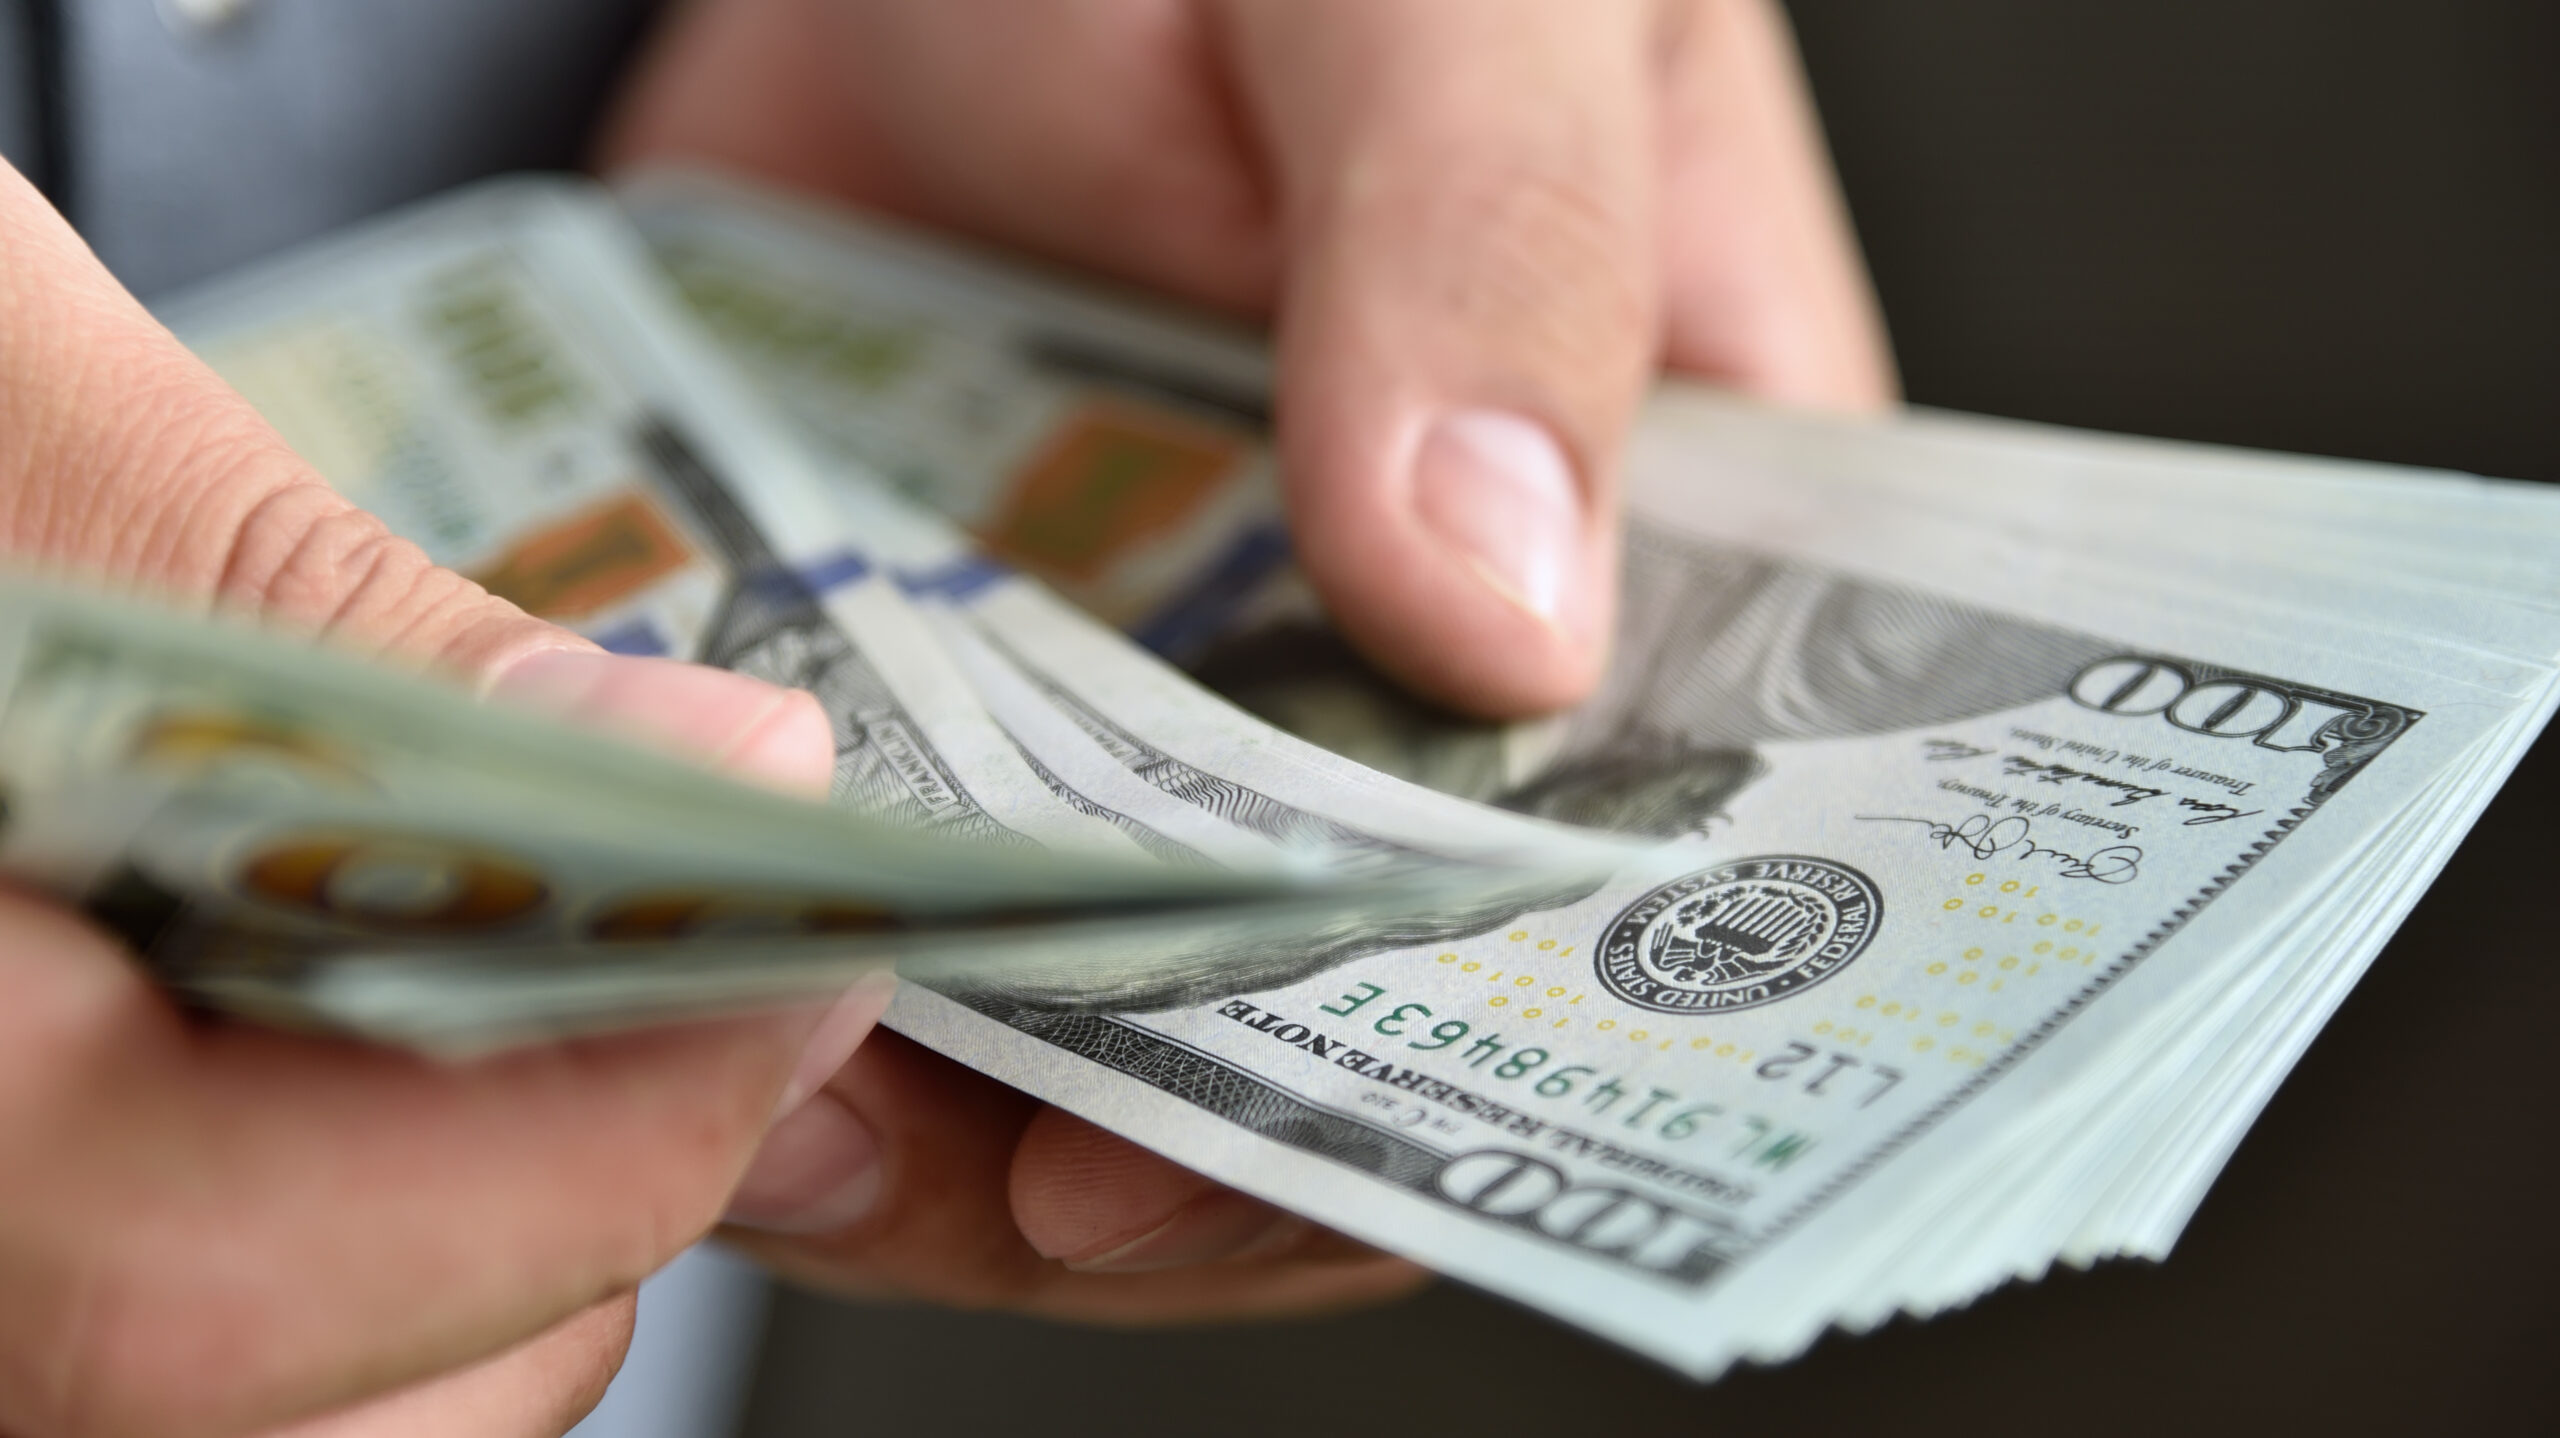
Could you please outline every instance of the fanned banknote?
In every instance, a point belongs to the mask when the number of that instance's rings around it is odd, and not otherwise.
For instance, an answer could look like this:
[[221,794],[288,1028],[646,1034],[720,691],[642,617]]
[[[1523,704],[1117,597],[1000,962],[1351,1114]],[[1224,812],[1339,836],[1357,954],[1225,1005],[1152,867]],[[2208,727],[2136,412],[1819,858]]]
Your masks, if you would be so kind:
[[[719,662],[818,692],[837,725],[837,800],[877,831],[991,856],[971,884],[1038,867],[1126,876],[1127,911],[842,941],[912,961],[890,1022],[926,1043],[1237,1186],[1700,1373],[1797,1351],[1823,1328],[1933,1311],[2055,1262],[2165,1251],[2232,1144],[2548,715],[2560,642],[2560,512],[2524,486],[2081,436],[1942,416],[1831,423],[1667,386],[1642,416],[1629,453],[1626,586],[1616,668],[1586,706],[1535,725],[1474,725],[1407,700],[1357,662],[1294,571],[1265,422],[1269,365],[1254,338],[714,180],[661,176],[623,193],[674,290],[599,193],[572,181],[517,181],[452,197],[173,306],[171,320],[336,483],[459,570],[616,648]],[[370,954],[334,1014],[410,1042],[660,1017],[758,1001],[851,971],[823,937],[775,938],[747,907],[611,956],[536,940]],[[485,826],[584,827],[645,847],[648,826],[822,867],[801,829],[647,814],[641,793],[537,788],[550,774],[496,759],[441,797]],[[421,899],[396,872],[363,891]]]
[[678,652],[816,691],[836,723],[835,808],[792,802],[301,643],[28,578],[0,587],[0,868],[74,898],[123,931],[169,983],[207,1004],[457,1053],[542,1036],[820,996],[893,961],[922,974],[1003,967],[1069,990],[1196,968],[1218,956],[1292,950],[1313,929],[1401,924],[1460,905],[1520,906],[1627,860],[1627,851],[1551,828],[1496,862],[1409,865],[1394,875],[1348,875],[1278,844],[1204,859],[1074,795],[990,717],[884,571],[844,544],[843,521],[787,443],[769,443],[693,352],[673,312],[647,308],[658,281],[639,245],[601,199],[538,185],[499,185],[331,243],[173,306],[171,313],[342,486],[493,587],[627,651]]
[[1348,881],[1287,860],[1240,867],[1168,866],[1132,852],[998,844],[776,796],[557,724],[481,705],[451,686],[247,628],[97,594],[59,579],[0,581],[0,872],[69,898],[124,936],[168,984],[198,1001],[292,1026],[333,1028],[455,1055],[534,1038],[823,997],[862,973],[895,965],[956,981],[984,968],[1076,990],[1193,969],[1206,953],[1292,952],[1311,929],[1408,923],[1458,904],[1527,903],[1573,880],[1571,866],[1512,871],[1473,865]]
[[[2083,436],[1944,416],[1852,424],[1791,416],[1672,386],[1642,416],[1629,459],[1628,564],[1616,669],[1590,704],[1538,726],[1467,726],[1400,698],[1356,663],[1294,577],[1263,419],[1268,363],[1249,337],[703,177],[653,177],[624,197],[709,331],[837,470],[837,499],[883,563],[933,573],[979,547],[1041,576],[1245,706],[1226,704],[1024,579],[999,573],[916,596],[951,644],[971,646],[994,712],[1046,703],[1134,776],[1244,831],[1310,837],[1348,866],[1463,854],[1537,818],[1643,837],[1677,872],[1609,883],[1505,918],[1327,938],[1297,955],[1076,994],[1031,983],[903,993],[891,1021],[931,1045],[1243,1188],[1701,1373],[1795,1352],[1825,1327],[1933,1311],[2056,1261],[2164,1252],[2241,1132],[2549,714],[2560,642],[2560,506],[2529,486]],[[1434,799],[1340,758],[1347,753],[1501,812]]]

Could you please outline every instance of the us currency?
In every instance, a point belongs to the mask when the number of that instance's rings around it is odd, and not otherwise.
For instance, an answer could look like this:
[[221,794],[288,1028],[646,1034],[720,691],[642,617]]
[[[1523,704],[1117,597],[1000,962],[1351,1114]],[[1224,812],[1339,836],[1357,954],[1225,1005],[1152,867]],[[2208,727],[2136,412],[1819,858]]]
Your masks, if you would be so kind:
[[[1332,632],[1289,562],[1284,510],[1266,441],[1268,362],[1258,345],[1227,327],[1052,280],[876,225],[859,225],[706,176],[655,175],[627,188],[636,216],[707,326],[820,448],[959,523],[976,541],[1263,717],[1379,768],[1475,798],[1498,792],[1544,762],[1545,729],[1472,726],[1414,702],[1367,669]],[[2400,470],[2231,452],[1922,413],[1890,427],[1812,423],[1672,383],[1636,426],[1637,464],[1701,455],[1720,475],[1756,477],[1742,499],[1851,475],[1861,503],[1898,502],[1919,519],[1969,519],[2075,545],[2074,559],[2120,554],[2140,572],[2177,566],[2200,596],[2263,576],[2252,597],[2316,571],[2322,607],[2362,599],[2357,624],[2447,610],[2447,602],[2548,608],[2540,581],[2555,556],[2536,525],[2512,520],[2538,512],[2531,488],[2449,475],[2412,487]]]
[[[973,657],[938,638],[913,606],[973,591],[1002,573],[979,555],[936,543],[929,563],[897,512],[844,515],[732,376],[688,351],[689,334],[658,298],[643,252],[599,199],[565,183],[526,180],[482,188],[171,305],[169,320],[339,487],[445,562],[541,615],[581,628],[610,649],[697,658],[814,690],[839,724],[838,797],[889,816],[1068,846],[1117,846],[1169,856],[1270,861],[1273,837],[1201,826],[1196,811],[1147,788],[1107,804],[1068,781],[1070,772],[1108,786],[1127,776],[1096,771],[1088,743],[1052,744],[1053,713],[1022,714],[1028,734],[998,723],[960,667]],[[1487,856],[1523,860],[1573,842],[1554,828],[1517,828]]]
[[[565,787],[537,766],[443,794],[423,778],[406,785],[373,824],[416,822],[481,856],[531,848],[545,923],[445,924],[433,903],[404,930],[387,913],[294,915],[308,949],[281,963],[272,904],[198,903],[204,922],[142,936],[169,972],[200,996],[449,1050],[550,1032],[808,995],[891,959],[928,971],[1034,958],[1059,983],[1269,944],[1327,923],[1365,923],[1554,878],[1405,871],[1393,887],[1342,885],[1279,846],[1226,845],[1214,861],[1079,792],[993,718],[885,568],[850,548],[837,512],[799,471],[796,451],[768,440],[722,370],[701,365],[655,295],[655,271],[606,203],[568,183],[524,181],[467,192],[175,302],[167,316],[340,489],[490,588],[625,653],[679,654],[815,691],[836,727],[835,801],[871,821],[852,830],[897,860],[810,839],[809,815],[652,801],[650,785]],[[949,921],[951,883],[896,883],[938,865],[976,870],[955,889],[1024,933],[990,942]],[[437,893],[478,859],[408,855],[409,882]],[[179,897],[241,899],[240,877],[212,864]],[[238,849],[228,820],[199,826],[206,854]],[[1101,768],[1082,739],[1057,767],[1084,775]],[[321,799],[304,798],[292,822],[314,830]],[[835,875],[852,854],[884,878]],[[563,832],[588,844],[574,863],[559,846]],[[735,831],[735,853],[696,841]],[[1076,915],[1099,907],[1118,912],[1079,928]]]
[[613,651],[690,657],[817,693],[838,726],[837,797],[865,811],[980,838],[1112,844],[1116,836],[1055,804],[906,615],[891,586],[830,540],[831,517],[790,479],[794,458],[723,412],[723,376],[702,374],[638,314],[620,233],[563,190],[526,182],[492,187],[173,302],[164,316],[336,486],[431,554],[533,613],[582,628]]
[[[1265,713],[1462,794],[1651,838],[1680,872],[1596,889],[1489,926],[1465,922],[1107,993],[906,991],[892,1021],[930,1044],[1234,1184],[1701,1373],[1796,1351],[1824,1327],[1937,1309],[2054,1262],[2163,1252],[2241,1130],[2549,713],[2559,638],[2546,600],[2460,547],[2492,529],[2518,572],[2560,551],[2549,500],[2498,486],[1937,422],[1851,430],[1674,396],[1644,420],[1634,449],[1620,662],[1591,704],[1544,727],[1463,727],[1381,692],[1318,627],[1265,528],[1278,513],[1260,430],[1260,355],[1236,337],[712,181],[660,178],[626,196],[715,335],[845,468],[848,508],[881,511],[869,466],[1071,592]],[[1000,578],[936,602],[1136,773],[1170,770],[1224,813],[1243,792],[1324,825],[1429,851],[1445,814],[1203,693],[1027,583]],[[1943,481],[1980,470],[1999,479],[1966,493]]]
[[1375,922],[1464,900],[1481,885],[1366,892],[1303,882],[1284,868],[1204,874],[1130,859],[988,843],[769,795],[644,752],[480,704],[448,686],[277,636],[89,592],[59,579],[0,582],[0,872],[84,904],[189,996],[270,1019],[343,1028],[455,1053],[541,1034],[811,997],[901,961],[929,972],[1007,963],[1055,975],[1181,962],[1204,944],[1250,945],[1326,923]]

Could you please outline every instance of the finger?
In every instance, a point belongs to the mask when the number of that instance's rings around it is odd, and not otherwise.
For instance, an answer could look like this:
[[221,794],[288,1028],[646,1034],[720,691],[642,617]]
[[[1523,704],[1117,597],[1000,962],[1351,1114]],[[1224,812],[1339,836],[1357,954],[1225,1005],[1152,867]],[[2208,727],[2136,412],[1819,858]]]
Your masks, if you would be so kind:
[[551,649],[519,657],[491,679],[491,697],[581,725],[603,729],[770,787],[816,797],[827,794],[836,751],[829,718],[811,693],[783,689],[743,675],[685,663],[573,649]]
[[327,487],[246,404],[120,288],[55,213],[13,172],[0,173],[0,551],[148,588],[177,603],[223,603],[470,674],[493,672],[523,653],[584,644],[443,570]]
[[1232,53],[1276,167],[1288,266],[1280,315],[1279,433],[1301,559],[1347,634],[1377,661],[1432,696],[1473,711],[1502,716],[1551,708],[1579,697],[1598,677],[1613,603],[1615,462],[1623,429],[1657,353],[1653,82],[1647,7],[1632,0],[1565,6],[1541,0],[1229,0]]
[[[536,1154],[519,1172],[502,1172],[508,1124],[536,1149],[543,1131],[583,1124],[577,1093],[560,1094],[560,1112],[515,1111],[481,1146],[473,1131],[523,1065],[489,1065],[477,1087],[439,1082],[455,1075],[386,1058],[244,1034],[227,1035],[232,1047],[190,1053],[170,1014],[107,947],[46,908],[0,900],[0,936],[14,914],[35,932],[24,952],[57,961],[16,974],[0,962],[0,989],[18,1003],[47,993],[99,1031],[143,1034],[143,1042],[99,1038],[146,1069],[129,1075],[126,1094],[93,1093],[95,1129],[132,1141],[174,1116],[135,1112],[175,1086],[210,1094],[225,1083],[286,1091],[257,1108],[266,1125],[189,1125],[200,1151],[177,1165],[188,1185],[211,1185],[224,1164],[270,1156],[280,1140],[326,1145],[332,1132],[366,1119],[352,1082],[360,1069],[382,1089],[374,1117],[391,1122],[421,1107],[440,1121],[416,1132],[417,1160],[435,1164],[441,1151],[464,1147],[492,1167],[481,1173],[439,1166],[445,1197],[514,1212],[531,1192],[583,1225],[576,1195],[544,1183],[547,1158]],[[785,787],[823,788],[832,760],[832,736],[813,699],[717,671],[574,651],[542,651],[497,676],[498,694],[571,719],[611,724],[649,742],[709,755],[730,771]],[[860,985],[813,1024],[807,1014],[620,1043],[573,1046],[552,1055],[571,1089],[593,1087],[602,1098],[607,1133],[617,1106],[680,1121],[704,1099],[743,1086],[750,1098],[722,1114],[726,1142],[735,1153],[756,1139],[764,1116],[795,1104],[840,1066],[886,1004],[886,979]],[[547,1250],[525,1254],[527,1267],[548,1278],[473,1314],[468,1303],[419,1337],[394,1329],[356,1330],[360,1342],[399,1355],[391,1374],[432,1373],[443,1355],[470,1356],[606,1282],[632,1282],[664,1257],[669,1200],[690,1205],[673,1234],[698,1234],[738,1162],[705,1165],[698,1150],[676,1149],[678,1190],[670,1199],[609,1175],[621,1163],[665,1187],[664,1159],[645,1146],[592,1156],[606,1167],[595,1220],[637,1222],[636,1240],[602,1277]],[[310,1183],[259,1195],[270,1214],[233,1211],[210,1192],[183,1212],[158,1215],[173,1242],[199,1223],[257,1251],[241,1230],[270,1217],[300,1241],[321,1241],[308,1216],[345,1230],[386,1218],[384,1197],[365,1177],[396,1166],[351,1148],[334,1155],[344,1170],[302,1174]],[[159,1308],[164,1322],[131,1336],[112,1323],[69,1337],[68,1369],[102,1376],[61,1381],[27,1404],[78,1403],[91,1387],[116,1388],[125,1361],[157,1371],[162,1350],[190,1346],[188,1303],[164,1294],[206,1282],[206,1276],[181,1265],[131,1276],[135,1308]],[[197,1417],[219,1417],[227,1396],[242,1413],[285,1412],[370,1391],[385,1372],[375,1355],[313,1346],[282,1373],[209,1365],[230,1389],[209,1403],[179,1384]],[[61,1232],[78,1228],[90,1247],[121,1244],[124,1219],[96,1198],[124,1199],[136,1177],[67,1150],[45,1156],[63,1169],[48,1188],[63,1206]],[[86,1251],[78,1238],[56,1242],[41,1226],[32,1237],[11,1223],[0,1241],[0,1318],[47,1329],[56,1310],[39,1280],[15,1281],[8,1250],[30,1244],[76,1266]],[[270,1295],[315,1315],[368,1304],[368,1294],[345,1292],[334,1269],[295,1269],[290,1251],[261,1255],[328,1291]],[[23,1091],[40,1074],[0,1072],[0,1129],[13,1102],[47,1118],[44,1095]],[[439,1411],[444,1399],[422,1398],[363,1419],[368,1424],[404,1424]],[[197,1315],[226,1327],[232,1341],[249,1341],[271,1313]],[[294,1094],[323,1085],[344,1101],[314,1123]],[[474,1382],[495,1396],[540,1360],[526,1357]],[[798,1061],[778,1098],[766,1094],[766,1073],[795,1051]],[[654,1092],[627,1086],[615,1071],[632,1063],[650,1066]],[[688,1072],[703,1091],[678,1097],[656,1081]],[[734,1072],[695,1070],[696,1054],[716,1056]],[[70,1042],[80,1023],[46,1025],[55,1042]],[[0,1370],[0,1415],[12,1407],[5,1372]],[[45,1004],[33,1002],[19,1017],[35,1023]],[[150,1065],[153,1038],[167,1051]],[[543,1352],[568,1352],[566,1337]],[[163,1432],[155,1415],[142,1431]]]
[[169,1009],[106,937],[47,905],[0,897],[0,1170],[10,1176],[0,1227],[0,1431],[181,1435],[231,1433],[331,1409],[489,1355],[639,1282],[709,1226],[771,1117],[816,1018],[808,1013],[708,1024],[522,1052],[463,1068],[255,1030],[191,1025]]
[[[0,1431],[227,1433],[341,1405],[511,1345],[639,1280],[707,1226],[771,1117],[818,1016],[802,1013],[570,1045],[457,1069],[271,1033],[188,1025],[105,937],[50,906],[0,894],[0,1170],[10,1177],[0,1221]],[[535,664],[530,655],[590,647],[434,565],[332,492],[242,402],[130,299],[23,180],[0,166],[0,550],[154,587],[175,602],[236,604],[459,671],[543,691],[593,717],[702,698],[700,712],[652,720],[654,732],[752,774],[806,777],[813,735],[805,707],[745,681],[600,659]],[[587,670],[585,688],[561,683],[561,664]]]
[[636,1296],[626,1293],[584,1311],[535,1338],[477,1364],[347,1410],[269,1433],[266,1438],[449,1438],[466,1433],[474,1438],[558,1438],[596,1406],[625,1357],[633,1329]]
[[830,1232],[857,1224],[876,1205],[882,1185],[881,1152],[867,1125],[827,1089],[844,1064],[866,1041],[894,995],[895,977],[875,974],[858,982],[837,1004],[809,1042],[801,1067],[783,1098],[780,1117],[766,1135],[733,1194],[724,1218],[779,1232]]
[[[786,1233],[741,1226],[726,1230],[732,1241],[787,1276],[841,1293],[871,1297],[908,1297],[971,1308],[1001,1308],[1084,1321],[1142,1324],[1315,1312],[1391,1298],[1428,1282],[1422,1270],[1311,1228],[1282,1233],[1186,1264],[1134,1264],[1135,1271],[1082,1271],[1025,1237],[1028,1229],[1078,1245],[1080,1257],[1108,1258],[1116,1232],[1145,1236],[1194,1203],[1231,1199],[1267,1224],[1272,1212],[1167,1163],[1097,1131],[890,1033],[867,1042],[821,1096],[862,1125],[877,1154],[880,1181],[873,1204],[860,1218],[829,1231]],[[1058,1182],[1045,1175],[1054,1167],[1078,1168],[1082,1177]],[[1051,1193],[1072,1196],[1073,1212],[1048,1202]],[[1138,1171],[1116,1177],[1107,1170],[1124,1160]],[[1230,1231],[1256,1224],[1219,1219]]]
[[1218,78],[1213,36],[1190,0],[935,0],[724,0],[681,10],[639,68],[600,149],[607,169],[656,162],[712,163],[991,240],[1222,307],[1257,311],[1269,300],[1275,267],[1267,198],[1249,140]]
[[[596,652],[586,640],[533,617],[429,559],[330,488],[236,392],[186,350],[108,275],[68,226],[15,172],[0,163],[0,553],[141,587],[177,605],[224,605],[484,682],[523,667],[514,684],[528,693],[575,690],[562,701],[592,719],[617,714],[657,740],[769,775],[801,762],[791,750],[810,726],[806,712],[757,682],[623,660],[534,660],[561,651]],[[771,710],[763,728],[741,722],[743,710],[759,703]]]
[[815,700],[747,678],[673,663],[603,655],[581,637],[538,620],[444,568],[330,489],[249,406],[115,283],[57,214],[13,171],[0,163],[0,552],[131,582],[178,603],[222,602],[462,674],[517,699],[788,788],[822,788],[833,745]]
[[1081,1273],[1148,1273],[1208,1264],[1230,1264],[1253,1260],[1332,1261],[1375,1258],[1375,1252],[1283,1210],[1223,1186],[1062,1110],[1046,1107],[1034,1117],[1014,1155],[1009,1191],[1016,1224],[1035,1250]]
[[1843,409],[1872,409],[1892,402],[1898,389],[1885,332],[1783,15],[1771,0],[1679,0],[1666,20],[1663,44],[1664,216],[1668,363],[1775,401]]

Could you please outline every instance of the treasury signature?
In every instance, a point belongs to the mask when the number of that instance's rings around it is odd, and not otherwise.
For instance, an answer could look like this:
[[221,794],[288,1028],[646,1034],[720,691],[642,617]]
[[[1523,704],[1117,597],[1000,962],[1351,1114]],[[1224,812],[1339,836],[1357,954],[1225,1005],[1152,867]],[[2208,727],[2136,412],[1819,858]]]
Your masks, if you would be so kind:
[[1856,815],[1862,821],[1922,825],[1928,830],[1927,839],[1945,850],[1960,850],[1977,859],[2050,860],[2058,877],[2088,880],[2105,884],[2125,884],[2139,878],[2143,850],[2134,845],[2112,845],[2081,856],[2035,843],[2028,819],[2018,816],[1999,818],[1979,813],[1954,824],[1931,819],[1898,816]]

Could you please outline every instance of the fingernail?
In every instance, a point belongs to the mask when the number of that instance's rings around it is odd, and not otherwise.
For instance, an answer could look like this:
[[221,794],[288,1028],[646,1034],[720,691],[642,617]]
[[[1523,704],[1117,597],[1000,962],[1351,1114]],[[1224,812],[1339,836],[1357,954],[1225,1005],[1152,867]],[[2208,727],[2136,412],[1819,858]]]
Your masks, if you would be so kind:
[[1442,416],[1425,435],[1416,454],[1413,496],[1417,514],[1427,528],[1465,559],[1490,587],[1543,622],[1558,628],[1582,581],[1586,528],[1580,487],[1565,453],[1545,426],[1510,412],[1476,409]]
[[1123,1274],[1149,1272],[1247,1258],[1284,1248],[1309,1230],[1307,1222],[1235,1192],[1215,1192],[1185,1205],[1161,1225],[1104,1252],[1083,1259],[1066,1259],[1063,1266],[1078,1272]]
[[870,1033],[895,995],[895,974],[883,973],[864,976],[845,992],[810,1031],[800,1059],[777,1104],[777,1121],[800,1107],[841,1068]]
[[814,1234],[840,1231],[857,1223],[877,1205],[883,1186],[879,1148],[870,1130],[833,1094],[819,1091],[772,1126],[732,1197],[724,1223],[783,1234]]
[[645,744],[700,760],[738,777],[793,792],[824,794],[831,777],[835,752],[831,725],[814,696],[727,671],[670,660],[565,648],[528,653],[492,676],[489,697],[574,722],[592,724]]

